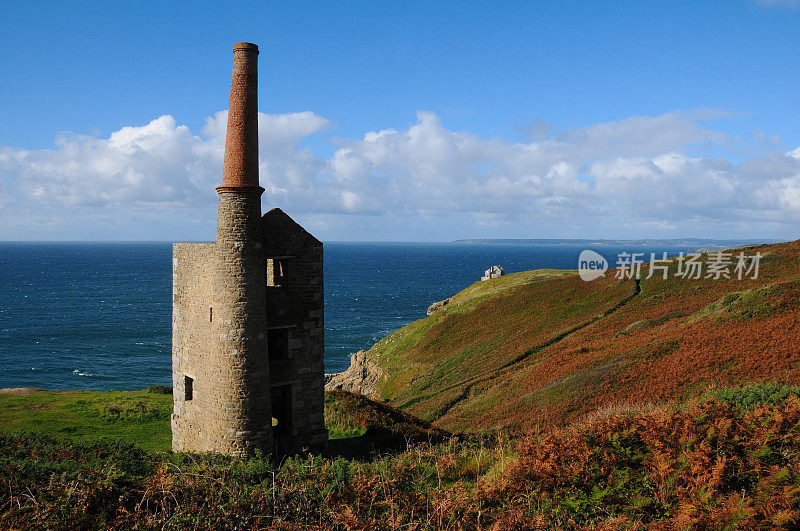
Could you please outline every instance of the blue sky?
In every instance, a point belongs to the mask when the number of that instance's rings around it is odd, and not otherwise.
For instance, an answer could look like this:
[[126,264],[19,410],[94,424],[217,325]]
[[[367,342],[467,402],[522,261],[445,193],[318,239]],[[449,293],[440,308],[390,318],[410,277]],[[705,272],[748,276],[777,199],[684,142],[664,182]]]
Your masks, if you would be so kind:
[[640,237],[796,238],[800,220],[800,60],[800,2],[731,0],[720,2],[291,2],[215,3],[4,2],[0,7],[4,30],[0,36],[0,239],[47,240],[212,239],[216,196],[212,186],[221,179],[221,151],[234,41],[250,41],[260,45],[261,181],[267,188],[263,207],[280,206],[324,240],[449,240],[461,238]]

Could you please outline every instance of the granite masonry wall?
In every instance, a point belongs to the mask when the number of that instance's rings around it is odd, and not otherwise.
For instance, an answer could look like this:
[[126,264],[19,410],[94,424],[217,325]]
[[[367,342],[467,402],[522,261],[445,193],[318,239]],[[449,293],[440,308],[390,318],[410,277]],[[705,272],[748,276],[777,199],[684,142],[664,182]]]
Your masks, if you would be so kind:
[[[213,339],[212,326],[214,298],[212,276],[216,261],[216,243],[193,244],[176,242],[173,246],[173,265],[172,366],[174,405],[172,420],[173,450],[178,451],[210,451],[213,446],[206,426],[218,424],[219,420],[214,407],[213,379],[208,369],[211,365]],[[192,394],[191,400],[186,400],[187,378],[191,378]]]
[[[174,411],[172,423],[174,451],[208,451],[240,455],[250,454],[255,448],[283,455],[324,448],[328,438],[324,423],[324,342],[323,245],[278,208],[254,218],[253,212],[260,207],[259,193],[245,194],[220,194],[218,242],[199,244],[173,244],[173,363]],[[186,380],[191,379],[191,398],[187,401]]]
[[260,207],[261,188],[250,188],[220,193],[216,241],[217,255],[213,271],[215,304],[218,317],[214,320],[211,365],[215,371],[215,393],[217,402],[214,406],[220,416],[219,430],[212,435],[217,444],[213,451],[236,454],[246,454],[257,448],[268,451],[273,448],[269,390],[269,367],[265,326],[266,318],[265,285],[263,280],[265,267],[264,252],[261,242]]
[[273,404],[273,415],[278,422],[275,432],[278,452],[287,452],[301,448],[319,448],[328,440],[324,422],[324,386],[323,245],[277,207],[263,215],[264,244],[267,264],[265,280],[267,287],[267,331],[270,341],[270,367]]

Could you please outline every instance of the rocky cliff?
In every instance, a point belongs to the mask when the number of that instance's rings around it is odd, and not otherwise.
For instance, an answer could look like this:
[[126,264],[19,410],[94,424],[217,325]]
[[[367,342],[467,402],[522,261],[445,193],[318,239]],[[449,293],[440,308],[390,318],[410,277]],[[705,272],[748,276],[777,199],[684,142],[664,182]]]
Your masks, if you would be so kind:
[[377,385],[379,380],[383,374],[382,370],[375,361],[368,359],[366,351],[361,350],[351,355],[351,365],[347,370],[339,373],[329,374],[325,374],[325,391],[344,390],[358,393],[368,396],[377,396]]

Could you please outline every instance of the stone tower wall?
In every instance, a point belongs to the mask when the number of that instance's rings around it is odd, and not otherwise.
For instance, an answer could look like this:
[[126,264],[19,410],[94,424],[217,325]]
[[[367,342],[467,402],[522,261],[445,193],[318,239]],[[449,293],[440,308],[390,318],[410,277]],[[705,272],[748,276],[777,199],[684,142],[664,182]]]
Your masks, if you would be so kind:
[[[270,355],[271,382],[274,396],[279,386],[290,386],[291,420],[290,431],[276,436],[278,450],[287,453],[304,448],[320,448],[328,440],[324,422],[324,388],[323,245],[279,209],[274,209],[264,215],[264,237],[267,262],[267,319],[268,333],[279,333],[287,342],[286,356]],[[282,275],[278,277],[271,271],[279,268]]]
[[269,452],[273,449],[269,386],[269,362],[265,329],[266,309],[264,275],[265,263],[260,231],[260,188],[220,192],[216,244],[217,256],[213,276],[217,318],[213,324],[213,335],[211,363],[215,378],[214,394],[218,397],[219,431],[214,434],[215,446],[214,451],[233,454],[246,454],[257,448]]
[[[173,247],[173,317],[172,365],[174,408],[172,419],[173,449],[177,451],[204,451],[213,449],[212,436],[220,422],[216,417],[216,399],[213,389],[213,376],[210,372],[213,338],[212,327],[214,299],[211,272],[216,265],[216,245],[212,243],[194,244],[177,242]],[[192,378],[192,399],[186,401],[186,377]]]

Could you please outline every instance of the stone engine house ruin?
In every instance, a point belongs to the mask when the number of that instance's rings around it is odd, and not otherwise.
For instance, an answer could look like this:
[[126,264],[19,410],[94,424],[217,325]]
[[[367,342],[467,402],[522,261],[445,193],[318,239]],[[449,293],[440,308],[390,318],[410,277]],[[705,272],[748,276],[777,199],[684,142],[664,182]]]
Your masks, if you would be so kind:
[[327,443],[324,413],[323,245],[277,207],[261,216],[261,196],[264,190],[259,184],[257,102],[257,45],[238,42],[234,47],[234,61],[226,139],[222,185],[216,188],[219,196],[216,242],[173,244],[173,329],[172,358],[174,409],[172,417],[173,450],[249,455],[258,449],[266,453],[289,454],[306,448],[319,449]]

